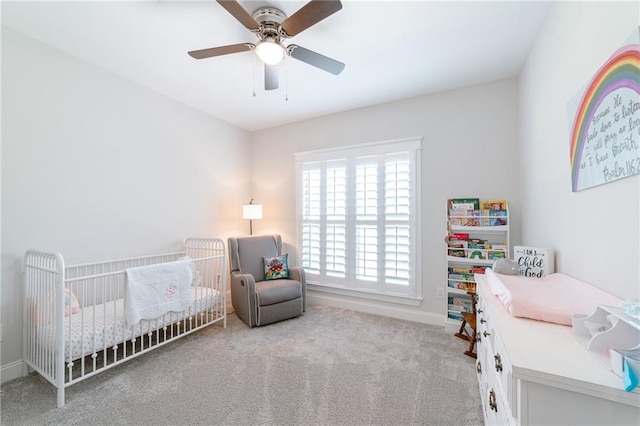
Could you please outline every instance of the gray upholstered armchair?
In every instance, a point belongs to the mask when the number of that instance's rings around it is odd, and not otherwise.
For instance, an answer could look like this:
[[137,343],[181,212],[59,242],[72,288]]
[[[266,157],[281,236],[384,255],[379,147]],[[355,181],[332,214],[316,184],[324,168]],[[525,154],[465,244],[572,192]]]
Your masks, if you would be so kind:
[[259,236],[228,238],[231,276],[231,292],[232,304],[236,314],[250,327],[264,325],[302,315],[306,310],[306,282],[303,267],[289,267],[289,279],[265,280],[264,257],[274,257],[282,255],[282,240],[280,235]]

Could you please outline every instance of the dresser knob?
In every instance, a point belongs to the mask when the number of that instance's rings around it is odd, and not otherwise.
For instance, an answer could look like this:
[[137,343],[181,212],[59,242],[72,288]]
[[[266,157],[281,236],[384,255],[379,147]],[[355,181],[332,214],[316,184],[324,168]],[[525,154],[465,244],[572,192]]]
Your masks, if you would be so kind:
[[477,334],[476,337],[476,342],[479,343],[481,342],[481,334]]
[[482,324],[486,323],[487,321],[485,319],[481,318],[480,321]]
[[495,392],[492,388],[489,394],[489,403],[490,409],[496,412],[497,414],[497,405]]
[[483,313],[484,311],[480,309],[476,311],[478,312],[476,313]]
[[497,372],[501,372],[503,369],[501,361],[501,357],[500,354],[496,354],[494,357],[495,363],[495,368]]
[[486,331],[486,330],[481,333],[485,336],[483,337],[486,337],[490,335],[491,334]]
[[482,372],[481,364],[480,361],[477,361],[477,364],[476,369],[478,374],[481,374]]

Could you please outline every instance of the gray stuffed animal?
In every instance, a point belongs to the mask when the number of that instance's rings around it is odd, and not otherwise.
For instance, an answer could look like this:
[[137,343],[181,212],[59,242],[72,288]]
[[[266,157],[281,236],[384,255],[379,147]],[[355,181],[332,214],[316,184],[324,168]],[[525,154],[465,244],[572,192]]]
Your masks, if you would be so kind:
[[497,259],[492,266],[492,270],[497,273],[505,275],[519,275],[519,266],[517,262],[511,259]]

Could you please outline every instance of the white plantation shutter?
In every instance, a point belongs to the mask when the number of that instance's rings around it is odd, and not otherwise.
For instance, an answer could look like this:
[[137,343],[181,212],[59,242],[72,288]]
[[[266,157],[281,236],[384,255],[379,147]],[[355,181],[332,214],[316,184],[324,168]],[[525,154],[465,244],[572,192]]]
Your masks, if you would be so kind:
[[419,254],[420,246],[418,237],[420,230],[419,211],[420,139],[406,140],[296,154],[298,190],[297,199],[299,246],[302,264],[306,271],[309,284],[329,288],[401,297],[417,298],[421,297]]
[[410,277],[410,266],[411,243],[410,236],[411,202],[410,158],[407,153],[387,155],[385,159],[384,201],[385,209],[385,279],[390,283],[404,285],[408,285]]
[[301,232],[302,236],[301,240],[302,246],[302,266],[310,273],[319,273],[321,261],[320,250],[320,229],[321,207],[321,163],[309,164],[308,169],[303,172],[302,183],[302,209],[303,223]]
[[357,280],[376,281],[378,277],[378,231],[377,227],[378,211],[378,158],[374,156],[356,158],[355,189],[355,202],[356,240],[355,249],[356,261],[355,268]]
[[374,281],[377,280],[378,258],[377,244],[378,238],[376,225],[358,224],[356,228],[356,278],[360,280]]
[[334,224],[328,224],[326,232],[326,245],[325,249],[326,253],[326,259],[325,263],[327,276],[340,277],[344,278],[346,274],[346,228],[344,225]]
[[326,187],[325,191],[326,197],[326,202],[325,263],[326,275],[334,277],[345,278],[346,274],[346,191],[347,187],[346,174],[346,161],[342,160],[328,161],[326,168]]

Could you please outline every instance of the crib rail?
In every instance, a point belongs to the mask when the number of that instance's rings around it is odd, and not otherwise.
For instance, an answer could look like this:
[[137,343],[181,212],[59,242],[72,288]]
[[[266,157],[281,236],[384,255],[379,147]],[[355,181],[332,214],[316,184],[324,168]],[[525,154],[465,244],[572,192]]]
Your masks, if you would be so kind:
[[[58,407],[64,405],[64,388],[214,323],[220,322],[226,328],[226,255],[224,242],[218,239],[188,239],[185,244],[185,250],[181,252],[70,266],[66,266],[60,253],[46,253],[30,250],[25,254],[24,273],[25,292],[24,343],[25,362],[58,388]],[[176,261],[186,256],[190,259],[194,279],[191,287],[192,305],[182,312],[170,312],[160,317],[129,326],[124,319],[124,298],[126,286],[126,268]],[[75,295],[78,305],[73,305]]]
[[[59,253],[47,253],[34,250],[28,250],[25,255],[23,276],[24,282],[23,331],[23,342],[24,374],[28,374],[28,367],[32,368],[59,389],[64,389],[64,344],[63,340],[64,300],[64,288],[65,272],[63,256]],[[53,322],[54,328],[48,327],[49,333],[48,339],[52,339],[57,344],[47,347],[37,344],[39,336],[37,330]],[[59,394],[57,404],[64,404],[64,394]]]

